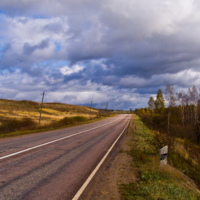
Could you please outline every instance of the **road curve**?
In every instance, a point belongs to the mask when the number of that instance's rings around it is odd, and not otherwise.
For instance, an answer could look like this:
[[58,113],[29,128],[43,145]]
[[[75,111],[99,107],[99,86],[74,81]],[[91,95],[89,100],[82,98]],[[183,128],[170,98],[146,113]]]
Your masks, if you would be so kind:
[[23,199],[30,200],[35,199],[39,200],[72,199],[102,158],[130,120],[131,115],[120,115],[92,123],[74,127],[51,131],[40,133],[9,139],[4,139],[0,141],[0,200],[16,199],[20,200]]

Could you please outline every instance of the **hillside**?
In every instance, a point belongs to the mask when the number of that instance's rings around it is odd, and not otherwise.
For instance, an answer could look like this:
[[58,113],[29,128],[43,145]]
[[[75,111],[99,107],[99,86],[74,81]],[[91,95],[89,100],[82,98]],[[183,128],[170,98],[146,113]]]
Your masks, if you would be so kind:
[[[3,99],[0,99],[0,123],[12,118],[21,119],[25,117],[28,117],[32,119],[36,122],[40,121],[39,120],[41,105],[41,103],[30,101],[25,100],[19,101]],[[44,103],[43,106],[42,113],[42,117],[41,124],[44,124],[61,119],[65,117],[83,116],[87,118],[91,118],[95,117],[98,113],[98,110],[93,108],[91,110],[91,116],[90,113],[90,108],[82,106],[66,104],[62,103]]]
[[[39,124],[40,113],[41,107],[41,103],[30,101],[25,100],[19,101],[3,99],[0,99],[0,137],[8,136],[13,135],[26,134],[30,132],[34,132],[37,131],[54,129],[66,126],[75,125],[80,123],[84,123],[86,121],[93,120],[94,118],[101,117],[98,110],[94,108],[90,109],[89,107],[80,106],[76,105],[72,105],[61,103],[43,103],[42,113],[40,125]],[[105,115],[105,111],[101,111],[101,115]]]

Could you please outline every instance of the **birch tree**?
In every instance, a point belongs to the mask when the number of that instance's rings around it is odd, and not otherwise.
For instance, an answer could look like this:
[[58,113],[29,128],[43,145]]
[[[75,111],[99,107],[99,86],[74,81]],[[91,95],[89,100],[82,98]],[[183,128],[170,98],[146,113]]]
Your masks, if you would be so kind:
[[185,121],[184,116],[184,112],[186,103],[186,99],[187,97],[184,91],[182,89],[178,94],[178,99],[180,103],[181,107],[181,114],[182,124],[184,127],[184,119]]
[[194,84],[191,91],[191,99],[192,103],[194,106],[194,124],[196,124],[198,119],[197,118],[197,108],[199,96],[198,92]]
[[186,115],[187,123],[189,123],[189,108],[190,100],[190,96],[187,94],[185,94],[185,98],[184,99],[186,107]]
[[167,84],[165,92],[166,96],[167,101],[168,99],[169,107],[168,105],[169,109],[171,107],[175,107],[176,105],[176,98],[174,92],[174,85],[172,84],[173,85]]
[[154,113],[155,105],[155,101],[153,97],[151,96],[148,102],[149,108],[152,112],[152,116]]
[[155,107],[158,112],[160,111],[162,114],[165,108],[165,106],[164,101],[165,103],[164,98],[162,92],[162,90],[160,89],[158,89],[157,95],[155,103]]

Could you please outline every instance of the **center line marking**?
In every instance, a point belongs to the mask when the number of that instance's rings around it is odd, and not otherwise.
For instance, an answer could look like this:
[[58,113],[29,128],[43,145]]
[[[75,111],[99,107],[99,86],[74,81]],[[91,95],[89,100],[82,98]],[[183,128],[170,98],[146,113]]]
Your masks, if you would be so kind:
[[17,155],[31,150],[34,149],[50,144],[64,139],[72,137],[76,135],[78,135],[92,130],[105,126],[114,122],[122,118],[124,116],[120,117],[115,120],[103,125],[96,127],[80,132],[64,137],[45,143],[35,146],[19,151],[11,154],[5,155],[7,156],[0,157],[0,160],[2,160],[6,158],[11,157],[15,155]]

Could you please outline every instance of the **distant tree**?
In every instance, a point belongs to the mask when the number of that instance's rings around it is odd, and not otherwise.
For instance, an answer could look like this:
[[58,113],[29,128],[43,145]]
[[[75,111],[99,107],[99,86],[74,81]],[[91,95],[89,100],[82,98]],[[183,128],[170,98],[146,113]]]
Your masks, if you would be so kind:
[[186,120],[188,124],[189,122],[189,108],[190,100],[190,96],[187,94],[185,94],[185,98],[184,99],[186,107],[185,111],[186,109]]
[[191,112],[190,110],[191,118],[191,122],[195,124],[196,124],[197,120],[198,120],[197,117],[197,107],[199,98],[199,94],[194,84],[192,88],[193,89],[188,88],[188,93],[190,105],[191,109],[190,108]]
[[145,113],[148,113],[149,110],[146,106],[144,109]]
[[163,112],[165,108],[165,104],[163,103],[165,103],[164,98],[162,92],[162,90],[160,89],[158,89],[157,95],[155,103],[155,108],[158,113],[163,113]]
[[178,101],[180,102],[181,110],[182,126],[184,126],[184,119],[185,121],[184,117],[184,113],[185,107],[187,104],[187,96],[184,91],[185,90],[181,90],[178,94]]
[[195,130],[195,131],[197,142],[198,144],[200,141],[200,123],[198,113],[199,107],[198,109],[199,105],[199,94],[195,86],[193,85],[192,89],[188,88],[189,104],[190,110],[189,108],[190,112],[190,113],[187,114],[189,115],[191,119],[190,121]]
[[197,116],[198,116],[196,125],[195,126],[195,132],[197,139],[197,143],[200,144],[200,119],[199,121],[200,117],[200,99],[198,100],[197,109]]
[[176,97],[174,93],[174,86],[172,83],[171,85],[167,84],[165,92],[166,98],[168,100],[169,106],[168,105],[169,108],[177,106],[176,105]]
[[154,113],[155,105],[155,101],[153,97],[151,96],[148,102],[149,108],[152,112],[152,116]]
[[140,111],[140,113],[145,113],[145,112],[144,108],[141,108]]
[[193,85],[192,90],[192,94],[191,95],[194,106],[194,124],[196,124],[198,120],[197,109],[198,102],[199,98],[199,94],[195,86],[196,85]]

